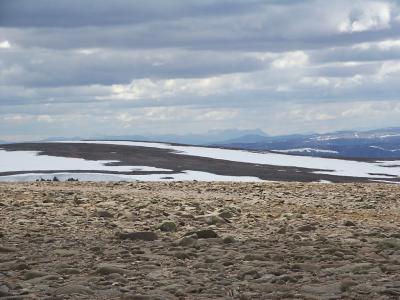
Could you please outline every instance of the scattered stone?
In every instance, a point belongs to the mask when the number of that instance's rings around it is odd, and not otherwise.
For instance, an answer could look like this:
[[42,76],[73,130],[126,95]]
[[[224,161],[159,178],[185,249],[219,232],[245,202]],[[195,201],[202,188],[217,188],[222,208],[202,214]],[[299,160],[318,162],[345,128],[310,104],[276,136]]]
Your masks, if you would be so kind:
[[159,227],[160,230],[164,232],[175,232],[177,229],[177,225],[172,221],[166,221],[162,223]]
[[56,289],[53,294],[56,295],[93,295],[94,293],[90,288],[82,285],[76,284],[69,284]]
[[[128,183],[36,182],[34,183],[0,183],[0,199],[6,206],[0,208],[1,231],[5,234],[0,240],[1,247],[15,247],[10,251],[0,252],[0,299],[39,299],[50,300],[73,299],[297,299],[394,299],[400,298],[400,238],[399,229],[400,186],[380,183],[323,185],[310,183],[223,183],[159,182],[155,183],[133,182]],[[211,211],[219,219],[208,227],[205,221]],[[102,210],[112,213],[111,219],[102,219],[95,213]],[[362,204],[374,203],[375,210],[360,209]],[[82,200],[82,205],[75,205],[72,200],[75,194]],[[348,220],[357,224],[352,227]]]
[[9,288],[5,285],[0,285],[0,297],[5,297],[10,296],[12,295]]
[[148,231],[145,231],[141,232],[117,232],[116,235],[119,239],[126,240],[126,239],[133,240],[153,241],[158,239],[158,237],[156,233]]
[[159,299],[150,296],[135,294],[126,294],[121,297],[122,300],[152,300]]
[[357,225],[353,222],[349,220],[346,220],[343,224],[345,225],[343,226],[353,227]]
[[58,273],[68,275],[79,274],[80,272],[80,270],[76,268],[65,268],[61,269]]
[[223,224],[226,223],[225,219],[219,216],[215,215],[209,215],[204,217],[205,222],[209,225]]
[[265,256],[258,254],[246,254],[243,259],[245,261],[262,261],[266,260]]
[[195,234],[196,234],[199,239],[217,238],[218,238],[218,235],[214,230],[210,229],[206,229],[204,230],[194,231],[186,233],[185,236],[189,236]]
[[286,227],[282,227],[276,232],[279,234],[285,234],[286,232]]
[[385,239],[378,241],[377,246],[379,248],[383,250],[384,249],[400,249],[400,239],[390,238],[389,239]]
[[31,271],[27,271],[24,275],[24,279],[26,280],[30,280],[36,278],[45,276],[49,275],[49,273],[35,270],[29,270]]
[[16,248],[3,246],[0,245],[0,253],[8,253],[17,252],[17,249]]
[[261,276],[257,270],[247,270],[249,271],[245,271],[239,274],[238,278],[241,280],[248,280],[261,278]]
[[226,219],[230,219],[241,214],[241,210],[235,207],[226,207],[219,210],[219,216]]
[[107,275],[115,273],[123,275],[129,273],[129,271],[125,269],[118,265],[108,264],[109,263],[104,263],[97,266],[97,273],[98,273],[102,275]]
[[223,243],[228,244],[230,244],[235,242],[235,238],[232,236],[227,236],[223,238]]
[[308,285],[303,285],[302,290],[304,292],[309,295],[313,297],[321,297],[317,299],[319,299],[323,298],[326,299],[330,299],[339,295],[342,293],[342,285],[339,283],[331,283],[333,284],[328,284]]
[[303,232],[315,231],[316,229],[316,227],[310,224],[306,224],[308,225],[304,225],[297,228],[299,229],[296,230]]
[[355,281],[351,279],[345,279],[341,281],[341,288],[342,292],[348,291],[351,287],[356,286],[358,283]]
[[112,218],[115,216],[112,213],[106,210],[96,210],[95,215],[95,216],[103,218]]
[[197,235],[189,235],[191,236],[186,236],[180,239],[178,243],[180,246],[184,246],[184,247],[197,245]]

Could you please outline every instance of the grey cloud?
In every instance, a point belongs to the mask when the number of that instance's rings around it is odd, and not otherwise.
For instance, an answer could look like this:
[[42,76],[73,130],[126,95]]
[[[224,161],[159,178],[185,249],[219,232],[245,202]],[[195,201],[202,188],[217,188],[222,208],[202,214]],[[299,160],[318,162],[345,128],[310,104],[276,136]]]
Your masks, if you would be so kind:
[[[5,5],[2,11],[7,12],[3,18],[4,26],[11,25],[18,20],[18,16],[22,14],[21,22],[33,22],[26,27],[16,27],[6,28],[3,33],[16,43],[26,47],[36,47],[60,49],[86,47],[149,49],[154,48],[181,48],[207,50],[278,51],[301,49],[313,49],[336,45],[348,45],[358,41],[372,41],[400,33],[400,23],[390,20],[390,27],[383,30],[368,30],[351,34],[339,32],[338,27],[343,20],[351,15],[352,10],[348,1],[337,1],[330,3],[321,0],[280,2],[276,1],[189,1],[184,3],[172,1],[156,1],[157,5],[141,1],[117,1],[114,8],[114,2],[97,0],[94,9],[86,6],[93,6],[93,1],[69,1],[61,1],[51,5],[44,1],[27,5],[28,12],[12,10],[11,7],[26,7],[20,4],[27,1],[16,0],[15,4]],[[111,18],[115,18],[115,22],[110,22],[99,13],[103,13]],[[124,16],[132,17],[132,22],[124,23]],[[65,27],[53,26],[58,22],[66,22]],[[55,8],[59,9],[62,17],[51,11]],[[135,22],[136,15],[140,16],[142,22]],[[35,26],[35,22],[43,22],[42,26]],[[147,9],[150,13],[146,14]]]
[[[399,2],[387,0],[328,1],[322,0],[241,0],[136,1],[120,0],[0,0],[0,136],[43,136],[67,134],[76,134],[76,127],[89,135],[99,130],[114,135],[133,130],[147,130],[196,131],[224,127],[263,127],[268,131],[283,133],[281,120],[286,120],[288,132],[324,128],[339,128],[343,122],[355,126],[369,122],[375,127],[383,120],[366,115],[364,120],[339,117],[323,121],[315,117],[306,124],[300,113],[296,120],[290,120],[291,110],[310,115],[320,113],[313,107],[334,110],[338,116],[351,105],[367,100],[378,108],[380,103],[399,103],[400,59],[399,55],[400,17]],[[172,116],[168,120],[144,119],[128,129],[123,128],[117,117],[121,112],[136,115],[163,108]],[[206,110],[237,111],[236,119],[214,120],[202,123],[193,116]],[[124,101],[112,85],[117,85],[127,96]],[[394,46],[386,47],[378,46],[386,40],[393,40]],[[393,112],[386,121],[397,122]],[[180,116],[173,120],[173,114],[181,109]],[[185,119],[181,116],[190,111]],[[391,105],[385,104],[388,112]]]
[[247,11],[254,11],[261,5],[262,1],[246,0],[248,1],[235,1],[227,0],[211,1],[207,0],[203,1],[187,0],[183,3],[179,1],[147,0],[137,0],[133,1],[125,0],[116,0],[112,1],[106,0],[57,0],[57,2],[50,0],[3,0],[0,4],[0,26],[7,27],[74,27],[97,26],[108,26],[132,24],[164,20],[173,20],[178,18],[240,14]]
[[0,84],[6,85],[41,86],[64,86],[126,84],[137,78],[186,78],[210,76],[235,72],[250,72],[264,68],[264,63],[255,58],[237,53],[193,52],[187,51],[137,51],[85,50],[94,53],[86,54],[78,52],[37,49],[25,50],[21,49],[14,51],[3,51],[0,74]]

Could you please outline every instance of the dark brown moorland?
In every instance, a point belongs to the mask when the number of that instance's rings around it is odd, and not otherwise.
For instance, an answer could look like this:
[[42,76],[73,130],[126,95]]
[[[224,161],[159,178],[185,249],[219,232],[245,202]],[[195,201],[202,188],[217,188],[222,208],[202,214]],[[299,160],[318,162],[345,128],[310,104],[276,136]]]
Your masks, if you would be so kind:
[[[40,151],[40,154],[45,155],[79,158],[90,160],[116,160],[121,161],[115,165],[148,166],[174,170],[171,172],[159,172],[167,175],[188,170],[207,172],[220,175],[241,176],[253,176],[261,179],[270,181],[313,182],[324,180],[336,183],[357,182],[370,182],[370,178],[359,178],[318,174],[313,173],[317,169],[312,169],[243,163],[224,160],[199,157],[177,154],[170,150],[146,147],[137,147],[116,145],[98,144],[50,143],[23,143],[17,144],[0,145],[2,148],[8,151]],[[0,172],[0,176],[9,175],[20,174],[25,172]],[[387,181],[400,182],[400,178],[388,178]],[[126,174],[150,174],[145,172],[127,172]],[[49,171],[45,172],[38,170],[29,170],[44,173],[52,173],[55,171]],[[64,170],[64,171],[77,173],[80,171],[72,170]],[[113,174],[117,172],[101,172]],[[158,172],[151,172],[152,175]]]

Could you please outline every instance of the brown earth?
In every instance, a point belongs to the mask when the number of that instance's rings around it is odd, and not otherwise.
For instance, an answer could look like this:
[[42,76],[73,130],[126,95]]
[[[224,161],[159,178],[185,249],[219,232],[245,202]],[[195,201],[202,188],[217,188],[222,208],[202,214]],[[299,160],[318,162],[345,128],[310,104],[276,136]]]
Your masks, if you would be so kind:
[[9,299],[400,299],[400,185],[377,184],[243,183],[82,183],[78,182],[60,183],[38,183],[0,184],[0,298]]

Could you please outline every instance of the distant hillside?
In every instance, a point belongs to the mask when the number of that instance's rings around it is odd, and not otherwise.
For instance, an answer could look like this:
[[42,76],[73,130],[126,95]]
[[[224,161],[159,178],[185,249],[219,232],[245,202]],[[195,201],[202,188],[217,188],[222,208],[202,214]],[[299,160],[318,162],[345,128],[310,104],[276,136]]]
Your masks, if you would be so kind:
[[[150,141],[176,143],[198,145],[202,145],[216,143],[226,140],[233,140],[237,138],[241,138],[241,141],[245,140],[244,137],[267,137],[266,133],[259,129],[244,130],[238,129],[229,129],[225,130],[216,130],[210,131],[204,134],[197,134],[175,135],[130,135],[108,136],[103,136],[97,137],[94,139],[115,140],[127,140]],[[248,139],[245,141],[253,141]]]
[[244,136],[212,144],[214,146],[218,146],[256,150],[271,150],[286,153],[298,154],[310,156],[339,157],[365,158],[382,159],[396,159],[400,158],[400,127],[388,128],[366,131],[343,131],[324,134],[293,135],[269,137],[270,136]]

